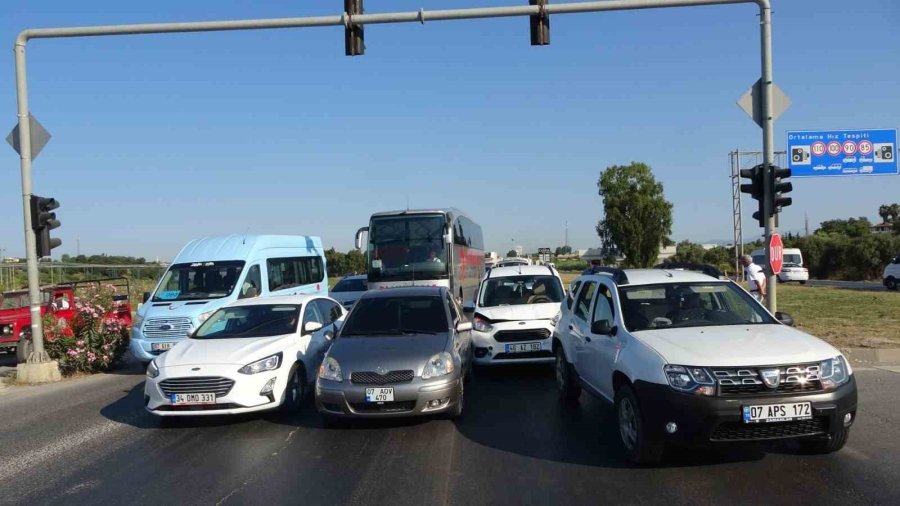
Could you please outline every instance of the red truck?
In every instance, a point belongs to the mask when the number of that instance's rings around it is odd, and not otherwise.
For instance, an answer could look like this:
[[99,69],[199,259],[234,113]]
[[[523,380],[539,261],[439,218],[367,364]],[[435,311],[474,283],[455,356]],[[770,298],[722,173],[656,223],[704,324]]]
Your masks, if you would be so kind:
[[[113,298],[113,308],[107,316],[119,320],[130,330],[132,320],[129,296],[129,283],[127,278],[105,278],[41,287],[41,316],[52,313],[61,319],[70,320],[75,314],[75,298],[80,290],[90,287],[98,287],[102,285],[114,285],[117,290]],[[16,352],[18,362],[23,363],[31,349],[31,325],[28,290],[18,290],[0,294],[0,352]]]

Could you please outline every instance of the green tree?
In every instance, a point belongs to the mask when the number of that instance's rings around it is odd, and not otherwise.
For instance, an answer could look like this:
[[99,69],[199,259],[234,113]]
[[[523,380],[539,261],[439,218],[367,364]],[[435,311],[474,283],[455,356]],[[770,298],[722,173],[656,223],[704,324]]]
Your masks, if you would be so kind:
[[352,249],[346,255],[346,274],[353,273],[364,273],[366,270],[366,257],[360,250]]
[[517,257],[517,253],[516,250],[509,250],[506,255],[507,258]]
[[689,263],[696,263],[700,264],[705,262],[705,251],[701,245],[693,243],[688,240],[685,240],[678,243],[676,247],[676,254],[670,259],[674,262]]
[[857,238],[865,236],[870,233],[871,223],[867,218],[863,217],[857,218],[827,220],[821,223],[820,228],[816,230],[815,234],[834,234]]
[[665,200],[662,184],[656,181],[649,166],[643,163],[633,162],[626,166],[611,166],[602,172],[598,181],[599,193],[604,201],[604,218],[596,225],[596,230],[601,239],[603,249],[607,253],[618,252],[625,256],[624,265],[630,267],[650,267],[657,261],[660,248],[668,239],[672,225],[672,203]]
[[572,250],[571,246],[560,246],[562,247],[557,247],[555,250],[555,256],[566,255],[571,254]]
[[340,252],[337,252],[333,247],[325,251],[326,263],[326,269],[329,276],[343,276],[346,271],[346,255]]

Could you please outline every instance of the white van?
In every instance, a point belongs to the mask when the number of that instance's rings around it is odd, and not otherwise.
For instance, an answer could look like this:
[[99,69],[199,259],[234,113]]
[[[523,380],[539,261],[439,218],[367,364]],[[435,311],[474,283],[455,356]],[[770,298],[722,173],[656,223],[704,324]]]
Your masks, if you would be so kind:
[[[808,269],[803,266],[803,260],[801,250],[797,248],[784,248],[783,253],[783,266],[781,271],[778,275],[779,282],[798,282],[805,285],[809,278]],[[766,267],[765,251],[760,248],[751,254],[756,264],[762,267]]]
[[900,255],[897,255],[885,268],[883,272],[883,283],[888,290],[898,290],[900,287]]
[[228,235],[208,237],[192,240],[179,253],[163,275],[152,293],[146,293],[144,303],[133,319],[130,349],[135,357],[143,362],[148,362],[169,349],[195,329],[216,310],[235,300],[260,296],[309,294],[328,295],[328,284],[324,251],[320,237],[277,235]]

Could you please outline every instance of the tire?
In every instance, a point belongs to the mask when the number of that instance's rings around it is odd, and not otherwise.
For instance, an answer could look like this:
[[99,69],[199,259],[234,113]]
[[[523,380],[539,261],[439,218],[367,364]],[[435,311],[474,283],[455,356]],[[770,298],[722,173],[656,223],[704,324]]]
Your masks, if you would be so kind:
[[802,280],[798,282],[800,283],[799,284],[803,285],[807,284],[807,281],[806,280]]
[[898,281],[893,277],[888,277],[885,282],[885,286],[886,286],[888,290],[898,290]]
[[801,450],[805,453],[814,454],[826,454],[836,452],[843,448],[849,437],[850,427],[842,427],[838,430],[830,434],[828,438],[808,440],[799,440]]
[[33,350],[33,344],[29,336],[24,338],[20,339],[16,348],[16,355],[17,363],[25,363]]
[[562,346],[558,346],[556,352],[556,362],[555,371],[558,395],[560,400],[573,401],[578,399],[581,393],[581,387],[577,380],[576,373],[573,366],[566,359]]
[[448,418],[455,420],[460,418],[462,416],[464,409],[464,381],[460,382],[457,402],[453,409],[448,412]]
[[283,394],[283,401],[280,407],[283,412],[288,413],[297,413],[301,409],[308,390],[304,370],[299,363],[295,363],[292,367],[289,374],[288,381]]
[[661,461],[664,445],[661,441],[652,440],[647,433],[642,417],[639,400],[630,385],[622,385],[615,393],[615,411],[619,437],[629,461],[638,465],[654,464]]

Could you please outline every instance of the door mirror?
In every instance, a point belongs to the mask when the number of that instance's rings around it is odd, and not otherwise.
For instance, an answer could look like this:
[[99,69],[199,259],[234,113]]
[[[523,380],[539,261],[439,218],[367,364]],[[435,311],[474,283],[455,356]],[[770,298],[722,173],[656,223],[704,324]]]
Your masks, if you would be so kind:
[[793,318],[789,313],[783,312],[776,312],[775,317],[783,324],[792,327],[796,326]]
[[463,312],[466,313],[474,313],[475,309],[475,305],[474,301],[468,301],[463,307]]
[[471,331],[472,329],[472,323],[470,322],[461,322],[456,325],[456,331],[459,332],[464,332]]
[[151,294],[149,293],[151,292],[143,292],[142,297],[142,302],[145,303],[149,300]]
[[591,333],[598,335],[605,335],[612,336],[616,335],[617,331],[617,327],[613,326],[609,320],[599,320],[593,322],[591,326]]
[[313,321],[309,321],[304,324],[303,329],[303,333],[304,335],[313,333],[321,329],[323,326],[321,323]]

